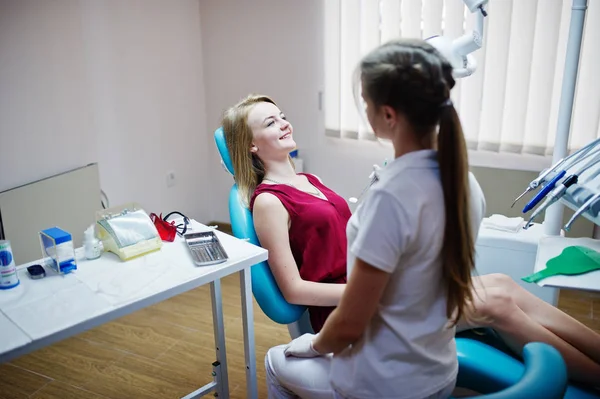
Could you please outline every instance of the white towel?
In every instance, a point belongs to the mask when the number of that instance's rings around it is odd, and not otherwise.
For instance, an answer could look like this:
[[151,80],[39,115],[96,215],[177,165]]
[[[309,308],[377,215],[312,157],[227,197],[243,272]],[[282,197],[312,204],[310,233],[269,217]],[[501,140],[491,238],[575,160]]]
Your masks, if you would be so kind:
[[523,226],[525,222],[522,217],[507,217],[503,215],[493,214],[492,216],[483,219],[482,224],[485,228],[508,232],[518,233]]

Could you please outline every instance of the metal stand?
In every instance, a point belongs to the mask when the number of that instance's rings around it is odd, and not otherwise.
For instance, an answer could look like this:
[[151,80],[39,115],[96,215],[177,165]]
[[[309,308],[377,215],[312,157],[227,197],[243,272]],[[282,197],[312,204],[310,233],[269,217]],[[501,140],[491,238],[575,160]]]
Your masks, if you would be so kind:
[[[552,165],[567,155],[568,145],[578,71],[582,39],[583,35],[585,17],[588,0],[573,0],[569,34],[565,62],[565,68],[563,76],[561,97],[560,101],[556,137],[554,147],[553,158]],[[559,236],[561,229],[564,209],[562,204],[558,202],[549,207],[545,212],[544,231],[546,235]]]
[[254,347],[255,339],[254,335],[253,312],[253,303],[251,279],[250,269],[244,269],[240,271],[240,278],[243,326],[246,369],[247,395],[247,399],[258,399],[258,395],[256,369],[256,360]]
[[[229,391],[224,327],[223,316],[221,286],[220,280],[216,280],[210,284],[216,354],[216,360],[213,364],[213,381],[181,399],[199,398],[215,390],[214,397],[229,399]],[[240,273],[241,299],[245,354],[247,389],[247,399],[258,399],[258,394],[256,368],[255,344],[253,317],[253,302],[250,270],[242,269]]]
[[[186,399],[199,398],[215,390],[214,397],[229,399],[229,390],[227,366],[225,338],[222,303],[221,286],[220,280],[214,280],[210,285],[213,319],[214,334],[216,353],[216,360],[213,364],[213,382],[207,384],[182,398]],[[254,371],[254,386],[256,386],[256,374]],[[252,334],[252,342],[254,342],[254,338]],[[247,322],[244,317],[244,324]]]

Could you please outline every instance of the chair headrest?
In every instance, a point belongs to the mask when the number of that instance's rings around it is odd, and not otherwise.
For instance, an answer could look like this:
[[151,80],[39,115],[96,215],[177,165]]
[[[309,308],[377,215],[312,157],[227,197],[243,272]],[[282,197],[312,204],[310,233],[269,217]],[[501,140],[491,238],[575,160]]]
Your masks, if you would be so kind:
[[221,158],[222,163],[230,174],[234,175],[234,170],[230,155],[225,140],[223,128],[219,127],[214,134],[215,141]]

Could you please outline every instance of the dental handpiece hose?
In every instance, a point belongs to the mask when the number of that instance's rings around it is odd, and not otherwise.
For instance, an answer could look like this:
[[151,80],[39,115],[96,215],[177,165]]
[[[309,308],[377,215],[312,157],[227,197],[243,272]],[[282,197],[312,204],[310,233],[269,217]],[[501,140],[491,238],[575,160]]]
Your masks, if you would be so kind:
[[565,193],[570,186],[577,183],[578,179],[578,175],[570,175],[556,188],[552,191],[548,197],[534,212],[525,226],[527,228],[533,221],[537,217],[551,205],[560,199]]
[[564,157],[563,169],[567,169],[570,168],[593,154],[593,153],[589,153],[600,143],[600,139],[596,139],[572,154],[565,158]]
[[[563,178],[566,173],[566,169],[562,169],[545,187],[529,202],[527,203],[522,212],[525,213],[534,208],[537,204],[540,201],[549,193],[553,190],[556,184]],[[600,154],[596,153],[595,156],[563,181],[563,186],[568,182],[569,186],[578,182],[578,176],[590,167],[600,161]],[[595,153],[591,153],[579,158],[578,162],[571,164],[573,166]],[[566,190],[566,187],[560,195],[561,197]]]
[[[590,208],[600,197],[600,193],[594,195],[583,204],[574,214],[564,226],[565,231],[569,231],[574,221]],[[595,164],[600,161],[600,155],[596,155],[593,159],[589,161],[575,173],[578,175],[581,174],[591,166]],[[590,176],[585,180],[591,180],[594,176]]]
[[534,190],[538,188],[542,184],[546,181],[547,176],[551,173],[563,163],[566,160],[563,158],[547,169],[540,175],[537,178],[530,182],[525,191],[516,198],[512,204],[511,208],[524,196],[529,192]]
[[560,167],[564,170],[566,170],[571,167],[580,162],[588,156],[590,155],[589,152],[600,143],[600,139],[597,139],[589,143],[569,156],[560,159],[553,165],[537,178],[531,182],[529,186],[533,189],[535,189],[548,180],[547,178],[549,174],[550,174]]
[[[534,212],[526,225],[527,226],[542,212],[546,210],[551,205],[560,199],[566,192],[569,187],[578,183],[579,175],[595,164],[600,161],[600,154],[596,154],[593,158],[587,162],[564,180],[561,185],[552,191],[550,195],[538,209]],[[548,190],[551,185],[552,187],[565,173],[564,169],[559,174],[529,203],[528,203],[523,212],[525,212],[535,206],[535,202],[541,200]],[[578,162],[571,164],[573,166],[594,153],[592,153],[579,158]]]
[[564,170],[562,170],[557,174],[544,186],[542,190],[531,199],[525,206],[521,212],[526,213],[532,209],[549,193],[553,190],[558,182],[563,178],[566,173]]
[[[597,153],[592,159],[587,162],[575,172],[573,173],[577,175],[582,175],[587,169],[596,164],[600,161],[600,153]],[[588,154],[587,156],[586,154],[586,158],[590,156],[592,154]],[[589,179],[590,178],[586,179],[589,180]]]
[[600,143],[600,139],[596,139],[579,150],[568,156],[560,159],[547,169],[535,179],[531,181],[525,191],[516,198],[512,204],[511,208],[524,196],[531,191],[535,190],[544,183],[548,181],[548,176],[562,166],[562,170],[565,170],[574,165],[580,162],[588,156],[590,151]]
[[575,221],[578,218],[592,206],[600,197],[600,193],[598,193],[594,195],[581,206],[573,215],[563,228],[564,228],[565,231],[570,231],[570,229],[572,225]]

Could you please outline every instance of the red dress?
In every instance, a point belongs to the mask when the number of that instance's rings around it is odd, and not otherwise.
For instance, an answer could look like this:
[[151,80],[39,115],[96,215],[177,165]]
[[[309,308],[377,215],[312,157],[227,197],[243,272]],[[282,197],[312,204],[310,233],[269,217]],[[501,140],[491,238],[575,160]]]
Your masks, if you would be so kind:
[[[285,184],[262,184],[257,187],[251,199],[250,210],[252,210],[256,196],[264,192],[270,193],[278,198],[286,209],[290,218],[289,238],[292,253],[298,267],[301,278],[308,281],[327,283],[346,283],[346,257],[347,249],[346,226],[351,214],[349,207],[345,200],[320,182],[315,176],[302,173],[312,185],[318,188],[325,196],[327,200],[322,199]],[[316,333],[320,331],[326,319],[335,307],[324,307],[310,306],[309,313],[312,326]]]

